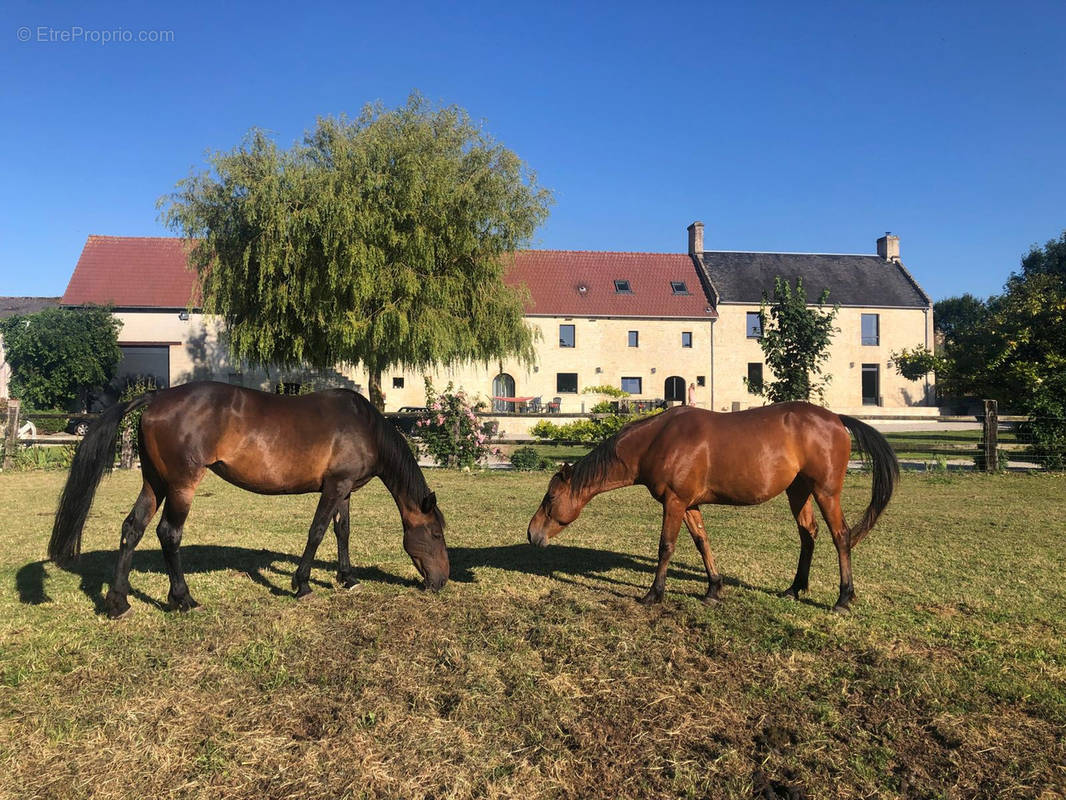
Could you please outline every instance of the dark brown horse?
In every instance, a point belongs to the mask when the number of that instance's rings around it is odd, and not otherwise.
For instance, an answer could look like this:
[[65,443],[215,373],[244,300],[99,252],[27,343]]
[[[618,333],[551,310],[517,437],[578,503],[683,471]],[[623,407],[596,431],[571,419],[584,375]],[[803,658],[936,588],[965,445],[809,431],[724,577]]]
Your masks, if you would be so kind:
[[109,616],[117,618],[131,610],[127,599],[133,551],[160,504],[164,507],[157,531],[170,579],[168,608],[185,611],[198,606],[191,596],[181,568],[179,546],[195,490],[208,468],[232,484],[260,494],[321,493],[302,558],[291,582],[298,597],[308,596],[311,561],[331,519],[338,542],[338,582],[350,589],[358,583],[349,563],[349,495],[378,476],[396,500],[404,531],[403,544],[428,589],[439,590],[449,578],[449,563],[443,536],[444,518],[404,438],[363,396],[348,390],[336,389],[308,395],[288,397],[212,382],[198,382],[150,393],[108,409],[95,421],[78,448],[57,510],[48,556],[59,565],[69,564],[79,555],[83,526],[101,476],[112,467],[117,432],[124,415],[142,408],[138,438],[144,487],[122,526],[118,564],[105,604]]
[[[716,602],[721,586],[699,508],[703,504],[750,505],[762,503],[785,491],[798,526],[801,545],[797,573],[785,595],[794,598],[806,590],[817,529],[811,498],[817,503],[833,537],[839,558],[840,593],[834,610],[845,611],[854,597],[850,551],[869,532],[891,498],[899,473],[897,458],[882,435],[864,422],[806,403],[792,402],[735,413],[716,413],[692,407],[680,407],[628,425],[571,467],[567,465],[552,477],[546,495],[528,527],[529,542],[542,547],[575,519],[593,496],[617,488],[636,484],[645,486],[664,507],[657,570],[651,587],[640,601],[647,604],[663,601],[666,572],[683,520],[703,559],[709,583],[705,601]],[[857,527],[849,528],[841,512],[840,497],[851,450],[849,431],[854,435],[860,450],[872,459],[873,497]]]

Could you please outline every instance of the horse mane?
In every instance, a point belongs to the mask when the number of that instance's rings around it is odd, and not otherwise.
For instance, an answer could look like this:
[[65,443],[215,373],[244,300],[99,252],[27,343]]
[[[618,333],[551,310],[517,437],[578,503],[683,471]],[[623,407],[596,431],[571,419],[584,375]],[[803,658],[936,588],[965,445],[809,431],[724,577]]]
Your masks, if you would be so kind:
[[657,419],[660,415],[656,414],[645,418],[632,421],[597,446],[573,465],[573,470],[570,480],[570,488],[572,493],[579,493],[586,488],[603,482],[613,464],[621,461],[617,454],[617,446],[621,438],[636,428],[641,427]]
[[377,454],[379,475],[384,480],[388,476],[387,485],[397,498],[402,496],[419,503],[431,493],[423,473],[416,460],[406,439],[397,428],[382,415],[363,395],[352,391],[358,411],[369,421]]

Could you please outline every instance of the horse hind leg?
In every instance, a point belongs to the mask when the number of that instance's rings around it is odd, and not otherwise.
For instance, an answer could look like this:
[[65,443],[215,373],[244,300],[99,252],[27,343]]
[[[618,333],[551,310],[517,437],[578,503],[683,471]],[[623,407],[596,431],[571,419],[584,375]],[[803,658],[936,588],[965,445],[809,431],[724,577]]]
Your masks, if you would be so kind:
[[790,507],[797,524],[800,540],[800,551],[796,574],[790,587],[783,592],[782,596],[797,600],[800,593],[809,590],[809,574],[817,531],[817,522],[815,518],[809,485],[796,481],[788,488],[787,493]]
[[172,489],[168,494],[156,532],[159,539],[170,582],[166,608],[171,611],[176,610],[185,612],[198,608],[199,604],[192,598],[182,570],[179,548],[183,532],[183,527],[189,512],[196,483],[178,490]]
[[110,618],[117,619],[124,617],[132,611],[127,598],[130,590],[129,578],[134,550],[140,541],[147,526],[156,512],[158,505],[163,499],[164,492],[161,485],[155,484],[146,477],[140,493],[131,510],[122,525],[119,553],[113,580],[104,600],[104,609]]
[[853,583],[850,552],[850,533],[842,512],[839,493],[816,492],[815,499],[830,530],[838,553],[840,576],[840,592],[833,610],[840,613],[847,612],[850,608],[850,604],[856,597]]
[[338,556],[338,564],[337,581],[344,589],[353,590],[358,588],[361,584],[351,568],[349,552],[350,520],[350,503],[351,495],[340,501],[333,518],[334,532],[337,540]]
[[708,580],[708,589],[702,601],[709,604],[717,604],[723,580],[717,571],[714,557],[710,547],[701,512],[698,506],[686,510],[684,521],[689,531],[695,545],[703,560]]

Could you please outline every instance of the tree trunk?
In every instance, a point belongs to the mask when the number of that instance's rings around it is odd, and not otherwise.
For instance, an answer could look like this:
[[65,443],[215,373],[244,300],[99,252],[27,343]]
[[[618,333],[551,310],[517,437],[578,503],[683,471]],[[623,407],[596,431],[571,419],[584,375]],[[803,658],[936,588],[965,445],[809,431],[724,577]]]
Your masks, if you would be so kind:
[[368,367],[368,384],[369,400],[379,411],[383,413],[385,408],[385,398],[381,384],[382,369],[374,367]]
[[132,440],[132,426],[127,425],[123,427],[121,437],[120,460],[120,469],[132,469],[134,461],[133,445]]

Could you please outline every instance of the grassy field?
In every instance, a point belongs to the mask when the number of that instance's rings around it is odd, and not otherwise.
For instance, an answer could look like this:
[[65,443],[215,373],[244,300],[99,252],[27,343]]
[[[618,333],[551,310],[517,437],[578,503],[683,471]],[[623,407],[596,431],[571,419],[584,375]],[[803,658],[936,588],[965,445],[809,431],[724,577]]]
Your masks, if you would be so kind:
[[[662,607],[644,608],[633,602],[651,580],[660,508],[639,488],[594,499],[578,522],[545,551],[525,544],[525,527],[545,488],[546,475],[431,472],[427,475],[447,516],[453,580],[439,596],[417,592],[392,500],[376,481],[353,498],[353,561],[362,569],[363,589],[345,593],[332,584],[334,544],[328,537],[320,552],[310,601],[296,602],[287,590],[316,498],[253,496],[210,477],[201,487],[186,529],[184,556],[192,593],[206,608],[190,615],[164,614],[167,580],[156,540],[149,531],[134,561],[132,617],[114,624],[95,612],[114,564],[119,527],[138,489],[138,477],[128,472],[104,480],[86,530],[82,563],[71,573],[42,561],[62,473],[0,474],[0,797],[108,798],[485,798],[790,797],[1051,798],[1066,795],[1066,477],[1053,475],[907,474],[885,518],[855,553],[856,609],[847,617],[829,613],[837,592],[835,552],[823,533],[816,550],[810,598],[797,604],[776,597],[793,575],[799,542],[783,498],[753,509],[705,508],[709,533],[728,585],[720,606],[704,607],[702,567],[689,539],[680,540]],[[853,519],[869,498],[868,477],[849,476],[845,505]]]

